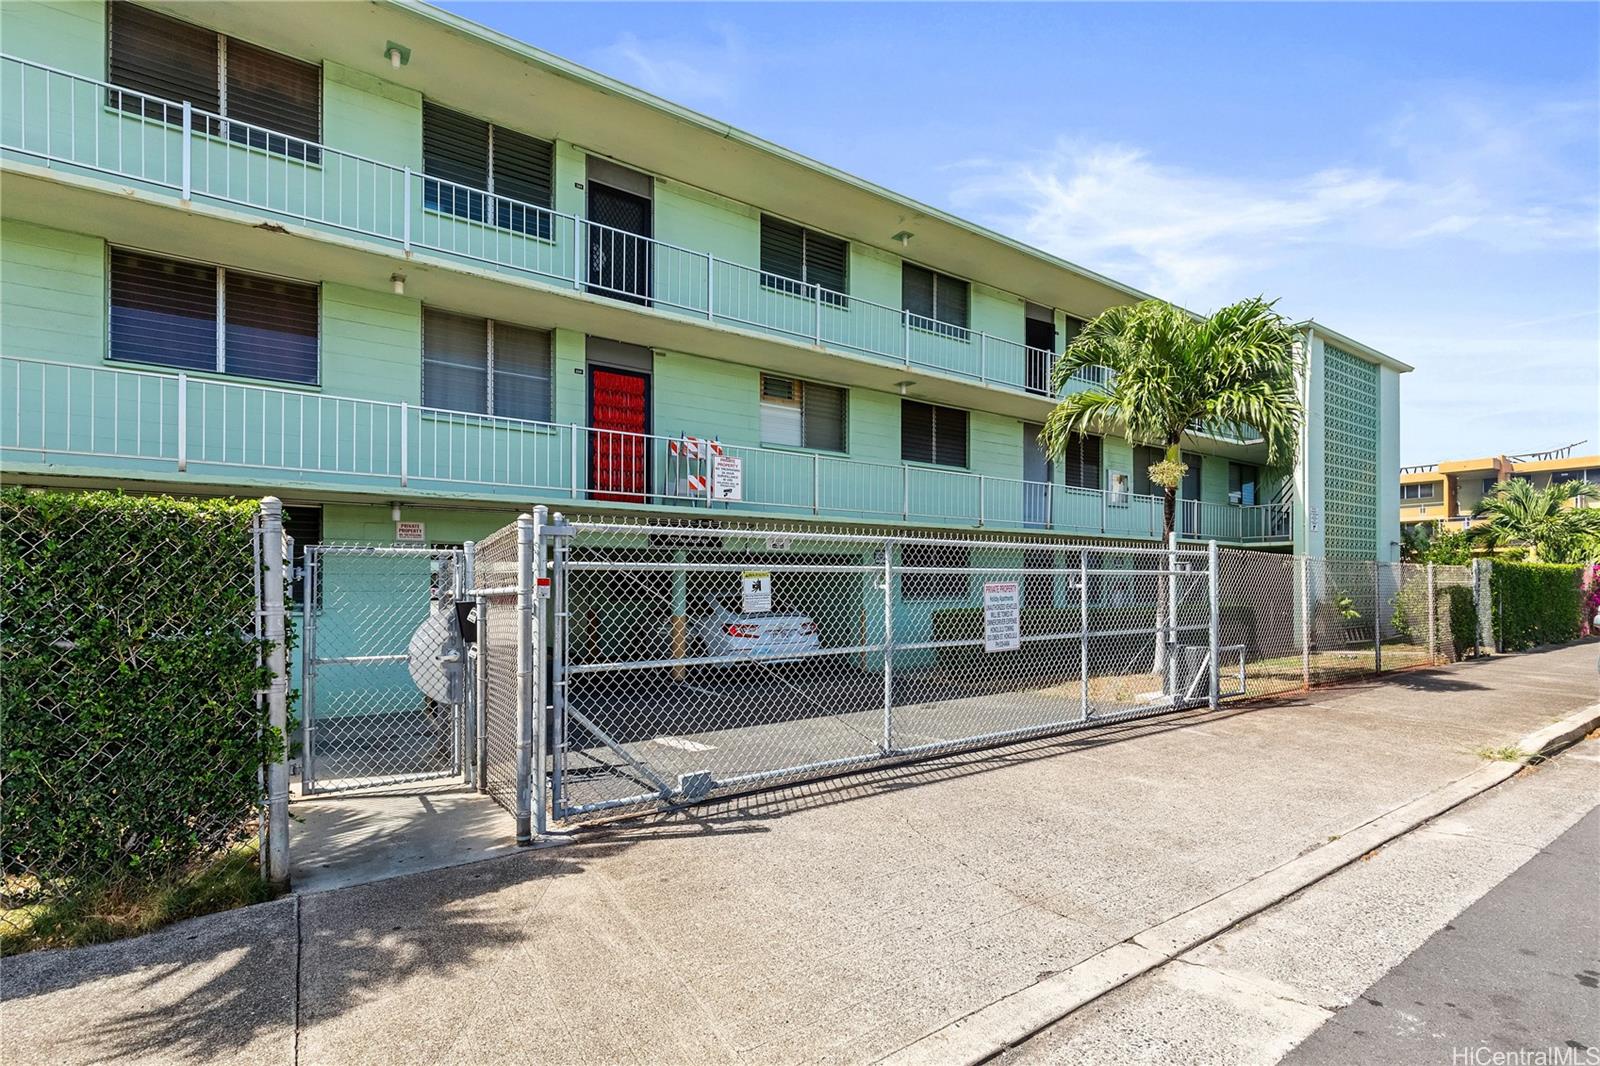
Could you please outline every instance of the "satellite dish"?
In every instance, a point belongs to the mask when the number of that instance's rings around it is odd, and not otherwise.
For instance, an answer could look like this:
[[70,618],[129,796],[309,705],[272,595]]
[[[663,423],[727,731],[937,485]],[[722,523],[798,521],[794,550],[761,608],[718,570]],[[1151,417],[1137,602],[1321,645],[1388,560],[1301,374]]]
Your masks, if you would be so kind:
[[441,703],[456,704],[463,702],[465,694],[465,648],[458,629],[456,612],[452,609],[434,611],[415,630],[408,646],[408,663],[410,675],[417,686],[424,694]]

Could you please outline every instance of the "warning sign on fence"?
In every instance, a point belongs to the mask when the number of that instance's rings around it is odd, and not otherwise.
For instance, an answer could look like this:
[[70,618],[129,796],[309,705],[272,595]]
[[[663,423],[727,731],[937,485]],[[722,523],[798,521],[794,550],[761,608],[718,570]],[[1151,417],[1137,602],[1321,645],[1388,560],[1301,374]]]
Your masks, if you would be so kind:
[[711,491],[713,500],[722,501],[742,501],[742,459],[734,456],[714,455],[712,462],[712,480]]
[[770,612],[772,608],[771,576],[769,571],[744,571],[741,576],[741,603],[742,613],[751,614]]
[[983,586],[984,620],[984,642],[986,653],[1018,649],[1020,645],[1020,584],[1016,582],[990,582]]

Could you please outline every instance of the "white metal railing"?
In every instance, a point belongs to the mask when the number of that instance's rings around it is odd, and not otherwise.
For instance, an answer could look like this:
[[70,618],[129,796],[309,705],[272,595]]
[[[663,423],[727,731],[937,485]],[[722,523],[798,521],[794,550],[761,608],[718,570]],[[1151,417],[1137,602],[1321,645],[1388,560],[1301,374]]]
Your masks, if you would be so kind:
[[[923,319],[899,308],[779,277],[707,253],[636,235],[539,206],[510,199],[199,109],[8,55],[0,55],[0,150],[128,179],[172,193],[185,202],[197,197],[247,207],[307,224],[377,239],[407,252],[420,249],[681,315],[747,328],[842,352],[928,369],[988,385],[1046,395],[1053,353],[977,331]],[[1093,366],[1074,376],[1080,386],[1105,385],[1108,372]]]
[[[258,473],[308,484],[351,489],[396,488],[525,501],[531,494],[620,504],[693,506],[711,511],[805,515],[1158,538],[1163,527],[1161,498],[903,463],[875,462],[810,451],[731,444],[510,418],[231,381],[186,373],[63,363],[0,355],[0,444],[9,459],[48,462],[90,458],[97,473],[176,474],[236,478]],[[1184,536],[1243,543],[1289,540],[1289,504],[1241,506],[1181,500],[1177,527]],[[709,488],[714,453],[741,459],[742,491],[737,502],[713,502]]]

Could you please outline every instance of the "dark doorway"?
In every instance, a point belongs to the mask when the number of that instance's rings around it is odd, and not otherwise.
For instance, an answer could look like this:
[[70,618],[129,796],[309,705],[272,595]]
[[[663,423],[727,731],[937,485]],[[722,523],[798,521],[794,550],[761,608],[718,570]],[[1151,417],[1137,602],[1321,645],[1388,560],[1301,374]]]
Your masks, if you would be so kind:
[[1048,394],[1050,373],[1054,358],[1056,342],[1056,333],[1051,310],[1028,305],[1025,323],[1025,387],[1027,391],[1043,395]]
[[1182,453],[1182,460],[1187,466],[1179,491],[1179,532],[1186,535],[1194,535],[1200,532],[1200,517],[1202,485],[1202,456],[1194,453]]
[[589,262],[587,284],[590,291],[635,303],[649,304],[652,293],[652,206],[649,198],[599,183],[591,179],[588,184],[588,218],[593,225],[588,226]]
[[647,434],[649,430],[649,375],[641,372],[614,369],[590,364],[589,370],[589,423],[591,427],[589,455],[589,494],[591,499],[624,502],[643,502],[649,489],[649,455]]

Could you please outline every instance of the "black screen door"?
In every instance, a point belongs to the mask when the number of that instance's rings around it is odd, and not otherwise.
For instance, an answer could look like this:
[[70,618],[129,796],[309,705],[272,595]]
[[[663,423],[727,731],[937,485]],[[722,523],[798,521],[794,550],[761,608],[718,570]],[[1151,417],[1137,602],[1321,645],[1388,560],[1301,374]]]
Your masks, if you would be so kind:
[[590,180],[588,192],[589,216],[589,261],[587,285],[591,291],[636,303],[648,303],[652,293],[651,201],[647,198]]

